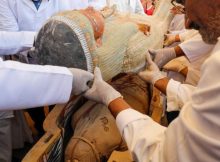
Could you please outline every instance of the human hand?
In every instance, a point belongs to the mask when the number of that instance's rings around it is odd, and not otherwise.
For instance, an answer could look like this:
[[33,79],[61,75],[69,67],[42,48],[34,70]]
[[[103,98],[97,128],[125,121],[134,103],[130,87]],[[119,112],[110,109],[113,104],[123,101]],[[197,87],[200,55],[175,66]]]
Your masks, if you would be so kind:
[[156,64],[157,64],[159,68],[161,68],[167,63],[171,60],[175,58],[176,58],[176,54],[174,48],[165,48],[163,49],[156,50],[150,49],[149,48],[149,52],[154,59],[153,59]]
[[84,95],[87,98],[95,101],[98,102],[105,104],[107,106],[114,100],[120,97],[122,97],[122,95],[111,86],[103,80],[100,69],[97,66],[94,71],[94,82],[92,88],[87,91]]
[[145,70],[141,72],[138,73],[138,74],[142,80],[143,80],[154,85],[156,81],[165,77],[160,71],[158,67],[152,60],[149,53],[147,53],[146,56],[146,64],[147,66]]
[[73,95],[78,95],[86,91],[91,87],[88,86],[88,82],[93,80],[94,76],[92,73],[79,69],[75,68],[69,68],[70,71],[73,75],[72,92]]
[[172,34],[165,34],[164,37],[165,35],[164,42],[164,46],[166,47],[171,45],[176,42],[176,35]]

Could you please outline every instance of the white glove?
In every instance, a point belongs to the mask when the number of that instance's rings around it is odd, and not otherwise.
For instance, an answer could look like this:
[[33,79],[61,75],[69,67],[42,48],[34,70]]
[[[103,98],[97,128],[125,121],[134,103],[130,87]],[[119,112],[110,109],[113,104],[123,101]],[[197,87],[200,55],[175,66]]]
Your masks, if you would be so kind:
[[164,44],[165,48],[166,47],[171,45],[172,44],[176,42],[176,35],[172,34],[165,34],[164,37],[165,35]]
[[102,77],[100,69],[97,66],[94,71],[94,82],[92,88],[87,91],[84,95],[87,98],[95,101],[101,103],[105,104],[107,106],[114,100],[120,97],[122,97],[122,95],[111,86],[102,79]]
[[70,71],[73,75],[72,93],[74,95],[78,95],[86,91],[91,87],[88,86],[88,82],[93,80],[94,76],[92,73],[79,69],[73,68],[69,68]]
[[154,62],[159,66],[157,67],[161,68],[167,63],[173,59],[176,58],[176,54],[174,48],[165,48],[163,49],[156,50],[150,49],[149,48],[149,52],[154,59]]
[[146,65],[147,65],[146,69],[138,74],[142,80],[143,80],[154,85],[156,81],[166,77],[166,76],[163,75],[156,64],[153,62],[148,52],[146,55],[146,63],[147,61]]

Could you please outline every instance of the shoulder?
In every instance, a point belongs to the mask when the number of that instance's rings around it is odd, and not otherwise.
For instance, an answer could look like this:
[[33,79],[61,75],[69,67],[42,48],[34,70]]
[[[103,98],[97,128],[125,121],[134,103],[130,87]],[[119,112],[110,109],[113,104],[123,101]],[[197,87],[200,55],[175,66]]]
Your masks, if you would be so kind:
[[220,38],[217,44],[216,44],[211,53],[211,54],[208,59],[207,58],[203,65],[201,70],[204,72],[207,72],[207,74],[211,74],[211,72],[215,72],[215,74],[218,74],[219,73],[220,65]]

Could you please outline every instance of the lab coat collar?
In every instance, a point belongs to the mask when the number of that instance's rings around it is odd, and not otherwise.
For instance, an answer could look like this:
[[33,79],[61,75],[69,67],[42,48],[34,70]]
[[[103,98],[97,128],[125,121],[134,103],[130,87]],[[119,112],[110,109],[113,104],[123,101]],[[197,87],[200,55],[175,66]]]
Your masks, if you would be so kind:
[[38,10],[36,8],[33,2],[31,1],[33,0],[22,0],[23,2],[33,10],[36,12],[40,12],[46,8],[47,8],[48,4],[51,3],[51,0],[42,0],[41,4]]

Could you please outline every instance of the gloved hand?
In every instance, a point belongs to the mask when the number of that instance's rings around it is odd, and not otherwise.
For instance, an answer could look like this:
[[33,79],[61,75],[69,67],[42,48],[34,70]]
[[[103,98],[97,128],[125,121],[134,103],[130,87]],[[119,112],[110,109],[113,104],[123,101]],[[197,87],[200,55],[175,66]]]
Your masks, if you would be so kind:
[[174,48],[166,48],[157,50],[149,49],[149,52],[153,58],[154,62],[158,65],[159,68],[161,68],[167,63],[171,60],[175,58],[176,58],[176,54]]
[[164,44],[165,48],[166,47],[171,45],[172,44],[176,42],[176,35],[172,34],[165,34],[164,37],[165,35]]
[[154,85],[157,80],[167,77],[163,75],[156,64],[153,62],[148,52],[146,55],[146,62],[147,62],[146,64],[147,66],[145,70],[141,72],[138,73],[138,74],[142,80],[143,80]]
[[105,104],[107,107],[110,103],[110,102],[120,97],[122,97],[122,95],[111,86],[102,79],[102,77],[100,69],[97,66],[94,71],[94,82],[92,88],[87,91],[84,95],[87,98],[95,101],[101,103]]
[[78,95],[88,90],[90,87],[87,86],[88,82],[93,80],[94,76],[92,73],[79,69],[73,68],[69,68],[70,71],[73,75],[72,93],[74,95]]

